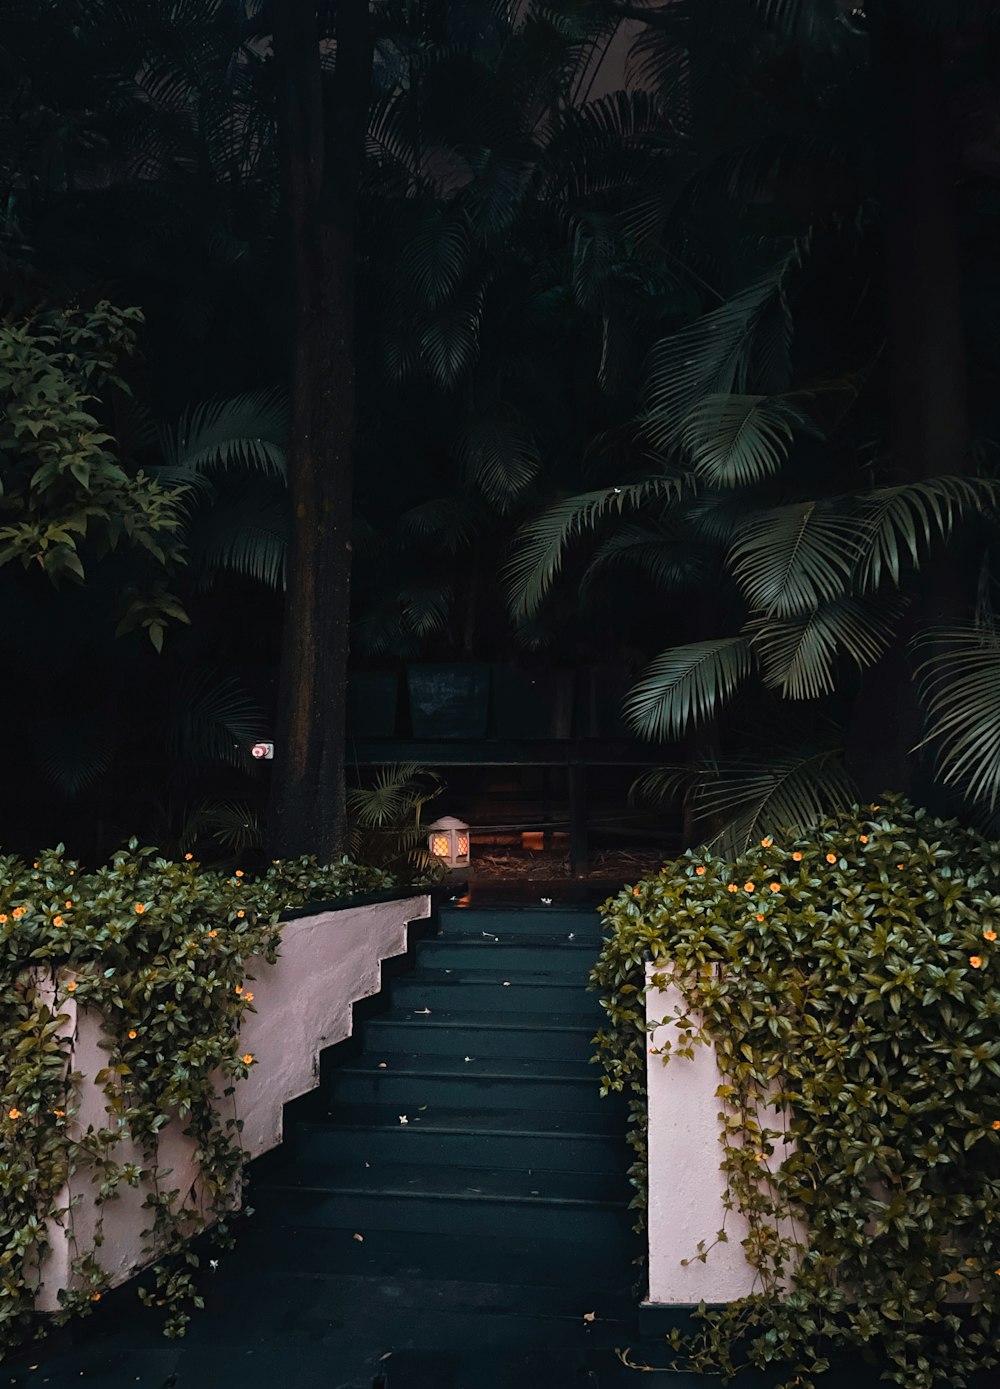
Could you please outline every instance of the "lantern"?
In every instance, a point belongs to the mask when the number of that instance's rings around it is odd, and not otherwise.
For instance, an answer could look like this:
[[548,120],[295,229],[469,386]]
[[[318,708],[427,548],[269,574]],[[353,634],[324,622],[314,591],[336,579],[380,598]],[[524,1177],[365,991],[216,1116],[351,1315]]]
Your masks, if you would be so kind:
[[454,817],[445,816],[429,825],[428,847],[431,854],[443,861],[448,868],[468,867],[470,863],[470,826]]

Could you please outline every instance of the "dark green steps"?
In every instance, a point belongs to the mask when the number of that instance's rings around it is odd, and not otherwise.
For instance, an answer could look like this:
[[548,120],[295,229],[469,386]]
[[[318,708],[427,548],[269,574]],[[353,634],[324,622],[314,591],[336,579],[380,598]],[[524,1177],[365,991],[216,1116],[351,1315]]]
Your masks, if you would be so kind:
[[297,1125],[288,1145],[293,1157],[256,1189],[249,1247],[260,1265],[337,1280],[354,1278],[375,1304],[445,1316],[476,1313],[497,1319],[499,1345],[541,1348],[564,1335],[570,1341],[584,1333],[583,1313],[600,1306],[616,1326],[633,1311],[636,1239],[632,1231],[625,1101],[619,1096],[602,1099],[593,1041],[604,1015],[587,983],[601,944],[598,914],[542,909],[510,911],[444,910],[439,933],[418,943],[415,969],[390,981],[390,1010],[364,1023],[362,1053],[330,1069],[327,1116]]
[[[589,1196],[565,1197],[539,1187],[537,1197],[527,1188],[512,1190],[496,1184],[492,1174],[478,1170],[475,1184],[457,1183],[436,1191],[424,1171],[420,1186],[413,1185],[398,1172],[393,1176],[381,1170],[373,1173],[372,1184],[329,1189],[329,1173],[316,1177],[317,1185],[275,1183],[268,1187],[266,1219],[296,1227],[333,1228],[351,1225],[358,1234],[373,1230],[413,1231],[436,1233],[445,1230],[468,1234],[481,1234],[500,1230],[521,1238],[526,1248],[521,1275],[527,1278],[535,1244],[562,1243],[567,1237],[604,1243],[619,1239],[627,1205],[625,1200],[600,1201]],[[450,1180],[453,1173],[447,1169],[439,1175]]]
[[577,985],[584,984],[597,959],[597,945],[566,941],[525,938],[514,941],[483,939],[451,939],[429,938],[421,943],[417,952],[421,969],[452,969],[460,972],[488,970],[505,978],[519,976],[553,976],[557,982],[566,976]]
[[[529,1119],[540,1125],[546,1121],[546,1110],[533,1115],[512,1114],[504,1130],[469,1126],[471,1121],[455,1113],[439,1116],[454,1122],[441,1123],[427,1111],[403,1127],[394,1114],[390,1122],[351,1125],[336,1121],[323,1124],[301,1125],[295,1136],[296,1157],[304,1162],[335,1164],[349,1162],[433,1164],[440,1167],[476,1167],[522,1169],[527,1151],[541,1169],[598,1174],[622,1174],[628,1163],[617,1132],[611,1134],[515,1127]],[[570,1114],[566,1121],[579,1126],[581,1116]],[[456,1126],[464,1118],[465,1127]]]
[[489,971],[416,969],[413,973],[392,980],[392,998],[394,1007],[414,1011],[426,1009],[434,1010],[494,1013],[499,1012],[526,1012],[578,1017],[597,1026],[605,1016],[596,996],[586,991],[585,978],[576,984],[553,979],[527,979]]
[[422,1106],[446,1106],[456,1108],[494,1104],[538,1109],[546,1106],[567,1107],[586,1114],[604,1106],[623,1109],[619,1097],[601,1100],[596,1069],[583,1061],[555,1060],[546,1057],[526,1058],[442,1056],[388,1054],[380,1058],[363,1056],[357,1062],[337,1068],[332,1078],[331,1098],[334,1102],[398,1104],[405,1117],[422,1112]]
[[369,1052],[411,1052],[419,1050],[427,1056],[442,1054],[528,1058],[540,1055],[562,1059],[588,1059],[593,1053],[594,1026],[576,1019],[555,1023],[551,1017],[527,1013],[494,1014],[487,1018],[464,1012],[448,1013],[443,1010],[427,1015],[405,1010],[396,1010],[386,1017],[373,1019],[366,1024],[365,1039]]
[[274,1272],[360,1276],[379,1279],[426,1277],[433,1279],[465,1279],[473,1288],[484,1282],[527,1283],[534,1287],[604,1289],[620,1293],[630,1291],[634,1272],[630,1261],[637,1252],[638,1240],[629,1230],[620,1231],[614,1241],[595,1242],[588,1231],[577,1237],[564,1230],[559,1242],[533,1241],[529,1252],[525,1240],[504,1229],[466,1233],[454,1230],[432,1232],[368,1228],[360,1231],[356,1224],[322,1227],[282,1222],[262,1203],[240,1236],[239,1257]]
[[445,908],[440,915],[440,937],[482,939],[493,936],[505,941],[527,936],[533,939],[566,940],[571,937],[578,943],[589,943],[598,948],[602,937],[602,923],[598,913],[577,908],[545,907],[507,909]]

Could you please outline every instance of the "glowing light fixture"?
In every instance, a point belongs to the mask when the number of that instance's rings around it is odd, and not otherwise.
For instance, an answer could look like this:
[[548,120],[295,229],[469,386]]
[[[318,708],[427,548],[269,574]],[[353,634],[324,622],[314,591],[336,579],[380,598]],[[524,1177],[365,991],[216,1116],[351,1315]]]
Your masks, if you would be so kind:
[[429,826],[428,847],[431,854],[440,859],[450,868],[469,867],[471,842],[469,825],[453,817],[447,816],[439,819]]

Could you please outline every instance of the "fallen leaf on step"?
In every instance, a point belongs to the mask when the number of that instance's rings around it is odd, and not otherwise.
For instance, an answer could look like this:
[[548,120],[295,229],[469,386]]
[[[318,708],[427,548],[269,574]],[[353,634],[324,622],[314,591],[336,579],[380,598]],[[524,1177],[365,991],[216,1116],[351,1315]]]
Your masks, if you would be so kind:
[[418,1107],[421,1112],[426,1111],[429,1107],[426,1105],[423,1105]]
[[466,1063],[470,1062],[475,1058],[473,1058],[469,1056],[466,1056],[463,1058]]
[[390,1351],[385,1353],[380,1357],[380,1361],[384,1361],[391,1357],[391,1355],[394,1353]]
[[549,897],[543,897],[539,900],[545,905],[551,905],[553,899]]
[[378,1063],[378,1068],[383,1069],[387,1068],[387,1063],[383,1062]]
[[352,1237],[354,1241],[359,1242],[363,1242],[364,1238],[360,1233],[354,1233]]
[[408,1124],[408,1116],[404,1115],[399,1115],[399,1123],[402,1125]]
[[370,1168],[370,1163],[366,1161],[365,1162],[364,1164],[365,1168]]
[[575,939],[575,933],[570,933],[567,938],[571,941]]
[[596,1319],[596,1312],[592,1311],[583,1313],[583,1321],[586,1323],[593,1323]]
[[431,1011],[428,1007],[420,1010],[415,1010],[417,1014],[422,1015],[430,1015]]
[[510,981],[503,981],[502,986],[505,987],[509,987],[510,985]]

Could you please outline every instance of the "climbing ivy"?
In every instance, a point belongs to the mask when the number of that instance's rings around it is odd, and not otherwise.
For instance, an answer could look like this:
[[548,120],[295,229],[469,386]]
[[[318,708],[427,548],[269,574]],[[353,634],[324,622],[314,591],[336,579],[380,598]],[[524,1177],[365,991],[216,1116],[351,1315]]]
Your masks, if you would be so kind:
[[[605,1090],[632,1092],[635,1203],[642,1211],[646,1197],[646,961],[654,961],[653,985],[676,984],[683,1001],[672,1018],[674,1041],[659,1048],[663,1062],[710,1044],[718,1056],[721,1163],[727,1182],[726,1206],[746,1218],[745,1256],[757,1274],[755,1294],[717,1309],[701,1308],[698,1335],[671,1337],[680,1365],[729,1377],[741,1364],[787,1367],[787,1384],[807,1388],[828,1368],[833,1350],[858,1350],[880,1367],[885,1380],[912,1389],[967,1385],[974,1372],[997,1364],[1000,1329],[1000,844],[893,799],[827,819],[806,836],[774,832],[736,861],[694,851],[605,903],[610,936],[593,975],[609,1017],[597,1040]],[[711,1259],[711,1239],[686,1253],[693,1259]]]
[[[180,1336],[200,1299],[193,1276],[199,1262],[188,1241],[213,1224],[224,1240],[244,1165],[235,1104],[221,1119],[218,1098],[235,1101],[235,1084],[257,1061],[238,1044],[241,1018],[254,1007],[249,961],[275,961],[281,940],[280,913],[313,903],[397,885],[391,874],[345,862],[321,869],[311,858],[275,863],[261,876],[203,871],[191,858],[175,863],[133,843],[96,872],[85,872],[58,847],[33,863],[0,856],[0,1354],[36,1327],[33,1309],[42,1262],[52,1240],[74,1235],[74,1207],[63,1204],[68,1180],[77,1193],[93,1189],[100,1210],[124,1184],[149,1186],[147,1248],[160,1259],[143,1298],[165,1309],[165,1333]],[[105,1035],[106,1067],[94,1078],[105,1092],[106,1124],[79,1131],[68,1000],[99,1014]],[[177,1115],[197,1144],[204,1182],[196,1208],[171,1186],[158,1159],[159,1131]],[[101,1218],[92,1247],[75,1248],[73,1290],[62,1293],[59,1321],[98,1302],[109,1284],[100,1262]],[[142,1154],[141,1165],[118,1157],[127,1138]]]

